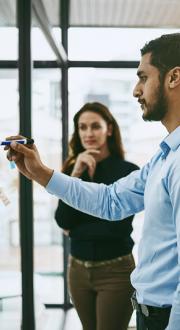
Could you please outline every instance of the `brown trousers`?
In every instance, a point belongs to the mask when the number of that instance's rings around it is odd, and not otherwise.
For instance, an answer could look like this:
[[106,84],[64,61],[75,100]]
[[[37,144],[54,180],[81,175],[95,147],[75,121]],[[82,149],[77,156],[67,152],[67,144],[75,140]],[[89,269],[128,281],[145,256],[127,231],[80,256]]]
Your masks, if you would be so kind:
[[130,282],[130,275],[134,268],[134,260],[132,255],[122,256],[122,259],[116,261],[111,264],[98,266],[99,267],[86,267],[77,263],[72,257],[69,258],[68,279],[69,292],[73,303],[76,309],[83,326],[83,330],[127,330],[132,313],[132,307],[130,299],[133,292],[133,289]]

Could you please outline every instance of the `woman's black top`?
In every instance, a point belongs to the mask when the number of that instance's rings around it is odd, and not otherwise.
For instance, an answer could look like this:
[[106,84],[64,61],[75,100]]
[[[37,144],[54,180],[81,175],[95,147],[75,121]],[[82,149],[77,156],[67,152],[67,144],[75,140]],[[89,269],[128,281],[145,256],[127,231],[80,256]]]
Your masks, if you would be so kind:
[[[96,261],[112,259],[124,255],[131,253],[134,243],[130,235],[132,231],[132,224],[133,216],[131,216],[122,221],[113,221],[103,220],[79,211],[73,208],[61,201],[59,201],[58,207],[55,213],[55,218],[58,225],[62,228],[70,231],[71,245],[70,249],[71,255],[79,259],[84,260]],[[93,180],[93,182],[100,183],[110,184],[139,168],[135,164],[122,160],[117,156],[110,156],[97,164]],[[85,170],[81,176],[82,181],[92,181]],[[72,167],[69,172],[72,173]]]

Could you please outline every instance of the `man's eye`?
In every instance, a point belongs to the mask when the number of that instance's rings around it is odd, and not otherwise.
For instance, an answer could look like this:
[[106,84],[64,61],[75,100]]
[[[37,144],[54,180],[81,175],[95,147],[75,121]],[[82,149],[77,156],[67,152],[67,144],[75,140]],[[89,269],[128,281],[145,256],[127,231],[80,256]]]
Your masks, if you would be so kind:
[[140,76],[140,81],[142,82],[146,82],[147,78],[147,76]]

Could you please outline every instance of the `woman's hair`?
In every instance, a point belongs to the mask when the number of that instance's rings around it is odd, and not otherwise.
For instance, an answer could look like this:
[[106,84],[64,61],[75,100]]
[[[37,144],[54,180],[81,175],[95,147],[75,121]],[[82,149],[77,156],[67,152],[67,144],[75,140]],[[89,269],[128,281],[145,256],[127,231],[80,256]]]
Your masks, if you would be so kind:
[[74,132],[71,139],[69,143],[69,155],[65,162],[64,163],[62,170],[64,172],[68,172],[69,167],[74,163],[79,153],[83,152],[85,150],[81,143],[78,126],[79,118],[81,114],[88,111],[96,113],[99,115],[106,121],[107,125],[111,125],[112,127],[112,135],[107,137],[107,141],[109,150],[111,155],[117,155],[122,159],[124,159],[124,152],[119,127],[116,121],[109,110],[106,106],[98,102],[95,102],[91,103],[86,103],[75,115],[73,120],[74,122]]

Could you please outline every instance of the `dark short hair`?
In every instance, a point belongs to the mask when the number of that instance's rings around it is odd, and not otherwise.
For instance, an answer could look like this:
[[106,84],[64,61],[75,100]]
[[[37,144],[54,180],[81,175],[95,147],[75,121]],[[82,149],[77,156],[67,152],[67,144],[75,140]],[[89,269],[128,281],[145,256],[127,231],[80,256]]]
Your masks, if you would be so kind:
[[160,37],[150,41],[150,42],[146,43],[142,49],[141,50],[141,54],[142,56],[148,53],[151,53],[151,64],[159,69],[160,73],[160,74],[164,76],[168,71],[177,66],[180,66],[180,33],[174,33],[172,34],[165,34]]
[[123,147],[122,140],[119,127],[115,119],[107,107],[103,104],[99,102],[91,102],[93,103],[88,103],[84,104],[80,110],[75,114],[74,119],[74,131],[72,135],[72,137],[69,143],[69,156],[65,162],[63,168],[63,172],[67,172],[69,167],[71,166],[77,157],[79,153],[83,152],[84,150],[79,135],[79,131],[78,126],[79,118],[81,114],[88,111],[93,112],[98,114],[106,121],[107,125],[111,125],[112,127],[112,135],[107,137],[107,141],[109,149],[111,155],[117,155],[122,159],[124,159],[124,152]]

